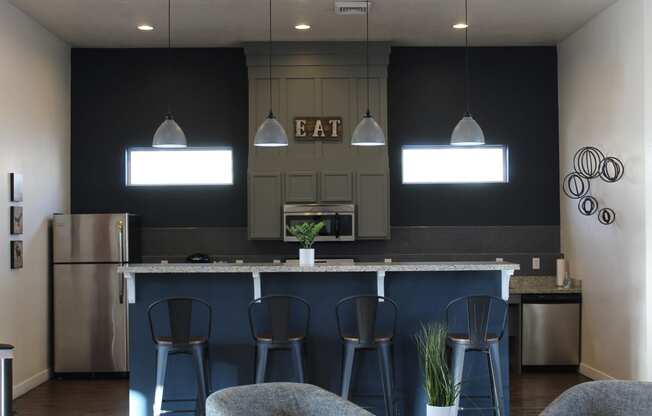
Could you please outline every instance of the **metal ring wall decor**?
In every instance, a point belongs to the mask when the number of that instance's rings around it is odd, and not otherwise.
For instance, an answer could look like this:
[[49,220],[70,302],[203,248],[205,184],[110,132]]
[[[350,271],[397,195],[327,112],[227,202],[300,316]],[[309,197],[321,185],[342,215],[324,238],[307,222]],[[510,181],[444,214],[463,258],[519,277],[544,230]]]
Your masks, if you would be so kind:
[[599,210],[598,215],[598,219],[600,223],[604,225],[608,225],[612,224],[615,220],[616,216],[615,212],[612,209],[608,208],[603,208]]
[[603,153],[598,149],[594,147],[583,147],[576,152],[573,159],[573,166],[576,173],[587,179],[597,178],[601,172],[600,168],[603,160],[605,157]]
[[599,178],[608,183],[615,183],[622,179],[625,170],[624,165],[618,158],[611,156],[605,156],[603,152],[595,147],[587,146],[579,149],[573,156],[573,171],[564,176],[562,184],[562,190],[567,197],[578,200],[578,209],[581,214],[587,216],[597,214],[599,222],[604,225],[609,225],[615,222],[616,214],[612,208],[600,208],[597,199],[590,194],[591,186],[591,180]]
[[617,158],[613,157],[607,157],[603,159],[600,168],[600,178],[606,182],[611,183],[617,182],[621,179],[624,174],[624,166],[622,162]]
[[590,188],[590,181],[582,176],[575,172],[571,172],[565,176],[563,182],[562,187],[563,191],[569,198],[574,199],[580,199],[589,192]]
[[578,204],[578,208],[581,214],[587,216],[591,216],[597,212],[599,207],[598,202],[593,196],[588,195],[581,198]]

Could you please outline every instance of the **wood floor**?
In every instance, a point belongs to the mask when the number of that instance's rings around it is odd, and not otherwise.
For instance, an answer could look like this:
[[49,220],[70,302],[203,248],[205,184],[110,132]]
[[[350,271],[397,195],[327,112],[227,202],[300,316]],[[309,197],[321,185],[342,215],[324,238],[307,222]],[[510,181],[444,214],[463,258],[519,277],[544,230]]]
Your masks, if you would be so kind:
[[[17,416],[128,416],[128,380],[54,380],[40,386],[32,391],[16,400],[15,405]],[[544,407],[562,392],[573,385],[589,380],[577,373],[528,373],[521,376],[511,375],[511,416],[527,416],[538,415]]]

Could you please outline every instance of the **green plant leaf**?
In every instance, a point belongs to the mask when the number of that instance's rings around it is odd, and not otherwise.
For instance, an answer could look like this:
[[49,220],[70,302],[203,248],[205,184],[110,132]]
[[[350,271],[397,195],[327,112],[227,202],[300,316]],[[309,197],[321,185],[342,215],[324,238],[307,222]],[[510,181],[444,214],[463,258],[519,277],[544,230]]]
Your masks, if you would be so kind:
[[297,238],[302,248],[306,249],[310,249],[313,245],[315,239],[321,230],[326,224],[322,221],[318,222],[306,222],[292,225],[287,227],[288,232],[292,235]]

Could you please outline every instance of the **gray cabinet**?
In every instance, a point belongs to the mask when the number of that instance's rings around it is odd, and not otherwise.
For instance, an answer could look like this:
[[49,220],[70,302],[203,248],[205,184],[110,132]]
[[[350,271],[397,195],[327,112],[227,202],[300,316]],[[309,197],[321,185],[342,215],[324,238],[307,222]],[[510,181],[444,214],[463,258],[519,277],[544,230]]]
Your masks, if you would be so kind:
[[282,238],[281,230],[282,226],[282,181],[280,172],[250,172],[248,179],[249,217],[249,237],[252,239],[278,239]]
[[390,237],[389,214],[389,192],[388,175],[382,172],[358,172],[356,176],[356,194],[358,239],[387,239]]
[[315,172],[287,172],[285,176],[285,203],[313,203],[317,201],[317,176]]
[[323,171],[320,176],[320,200],[323,202],[351,202],[353,199],[352,184],[352,176],[351,172],[345,171]]

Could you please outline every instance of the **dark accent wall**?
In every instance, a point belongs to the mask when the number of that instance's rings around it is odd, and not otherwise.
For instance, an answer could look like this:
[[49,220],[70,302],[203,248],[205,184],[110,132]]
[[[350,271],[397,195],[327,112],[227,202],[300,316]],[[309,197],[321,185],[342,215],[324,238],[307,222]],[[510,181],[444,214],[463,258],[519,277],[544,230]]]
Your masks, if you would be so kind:
[[[72,109],[71,184],[72,212],[79,213],[127,211],[141,214],[145,227],[246,227],[246,192],[248,99],[247,72],[242,48],[228,49],[174,49],[171,54],[172,70],[166,68],[167,51],[163,49],[72,49]],[[464,112],[464,50],[460,48],[392,48],[388,83],[391,186],[391,221],[393,226],[427,225],[450,226],[515,225],[559,225],[558,121],[556,49],[552,47],[472,48],[471,96],[473,114],[485,131],[487,143],[508,144],[510,153],[510,182],[506,184],[464,185],[401,185],[401,146],[410,144],[447,143],[453,128]],[[165,115],[168,92],[174,116],[184,130],[192,146],[232,146],[234,151],[234,187],[125,187],[125,152],[129,147],[150,146],[153,133]]]
[[401,185],[401,146],[415,144],[448,144],[451,132],[465,111],[464,90],[464,48],[392,48],[388,85],[391,186],[391,222],[393,226],[424,225],[559,225],[559,188],[557,70],[556,47],[509,47],[505,48],[473,48],[470,55],[471,69],[470,95],[473,115],[483,129],[488,144],[503,144],[509,147],[510,182],[506,184],[448,185]]
[[[163,49],[72,49],[71,205],[73,213],[128,212],[141,214],[144,226],[246,226],[246,180],[248,117],[247,75],[243,49],[174,49],[171,54],[172,70],[167,72],[167,51]],[[153,133],[162,121],[167,109],[168,93],[172,111],[192,146],[232,146],[234,153],[234,185],[226,187],[125,187],[125,151],[131,147],[151,147]]]

